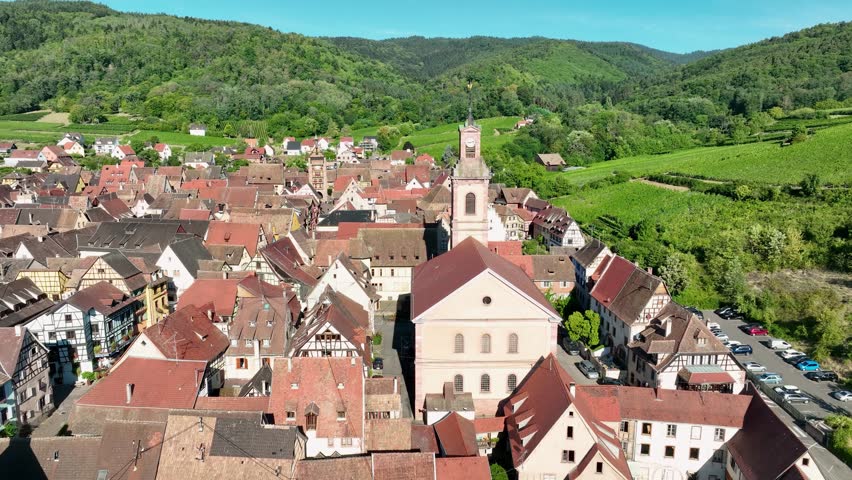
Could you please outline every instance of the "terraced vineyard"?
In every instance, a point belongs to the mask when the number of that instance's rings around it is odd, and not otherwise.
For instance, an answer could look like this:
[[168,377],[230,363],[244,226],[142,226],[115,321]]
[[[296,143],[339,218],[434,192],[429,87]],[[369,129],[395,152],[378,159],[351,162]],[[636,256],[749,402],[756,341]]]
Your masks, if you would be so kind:
[[739,180],[775,184],[796,184],[808,173],[817,173],[825,183],[852,185],[852,123],[816,131],[806,142],[783,147],[777,142],[721,147],[698,148],[664,155],[631,157],[596,164],[584,169],[562,173],[571,183],[582,184],[611,175],[613,171],[622,171],[634,176],[670,172],[722,180]]

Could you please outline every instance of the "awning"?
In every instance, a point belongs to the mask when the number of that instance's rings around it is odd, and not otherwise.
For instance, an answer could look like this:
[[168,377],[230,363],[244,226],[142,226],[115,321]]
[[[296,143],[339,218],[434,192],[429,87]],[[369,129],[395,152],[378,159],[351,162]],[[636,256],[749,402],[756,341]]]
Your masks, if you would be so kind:
[[700,366],[693,366],[682,368],[677,375],[686,383],[690,385],[715,384],[730,384],[735,382],[729,373],[714,365],[702,365]]

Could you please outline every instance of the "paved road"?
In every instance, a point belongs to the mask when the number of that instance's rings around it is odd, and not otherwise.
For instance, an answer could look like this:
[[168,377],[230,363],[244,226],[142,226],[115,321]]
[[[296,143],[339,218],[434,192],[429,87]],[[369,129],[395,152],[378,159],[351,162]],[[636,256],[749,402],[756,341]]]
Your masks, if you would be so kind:
[[575,365],[583,359],[578,355],[569,355],[560,345],[557,349],[557,359],[561,365],[574,380],[579,385],[589,385],[596,384],[596,380],[588,379]]
[[839,401],[828,395],[831,391],[837,390],[838,386],[833,382],[814,382],[804,377],[804,373],[787,363],[778,356],[778,352],[767,347],[764,343],[769,337],[752,337],[738,328],[745,323],[738,320],[724,320],[709,311],[704,313],[707,321],[719,323],[722,329],[732,340],[751,345],[754,351],[752,356],[738,356],[740,362],[755,361],[767,367],[767,371],[782,374],[784,385],[794,385],[810,395],[815,400],[808,404],[799,404],[795,407],[801,412],[811,417],[822,418],[834,413],[841,413],[849,415],[852,405]]
[[[66,385],[54,386],[54,390],[59,388],[71,389],[70,392],[61,392],[64,398],[53,413],[47,418],[42,421],[33,431],[31,437],[51,437],[55,436],[59,433],[63,426],[67,424],[69,416],[77,400],[91,388],[91,385],[76,386]],[[56,396],[60,392],[55,392]]]
[[[413,352],[413,324],[406,319],[398,323],[392,320],[384,320],[377,316],[375,320],[376,329],[381,332],[383,339],[382,344],[374,356],[383,358],[384,367],[382,374],[386,376],[399,376],[401,381],[400,387],[402,407],[402,417],[407,418],[413,417],[409,393],[413,391],[413,354],[408,352]],[[405,369],[402,368],[405,361]]]

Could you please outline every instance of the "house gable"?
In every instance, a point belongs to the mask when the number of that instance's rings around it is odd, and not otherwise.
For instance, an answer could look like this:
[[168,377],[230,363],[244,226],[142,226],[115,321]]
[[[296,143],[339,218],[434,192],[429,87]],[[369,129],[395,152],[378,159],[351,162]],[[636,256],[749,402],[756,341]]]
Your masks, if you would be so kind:
[[553,313],[489,269],[486,269],[456,290],[445,297],[413,320],[416,324],[433,319],[481,320],[485,318],[494,320],[543,319],[555,319]]

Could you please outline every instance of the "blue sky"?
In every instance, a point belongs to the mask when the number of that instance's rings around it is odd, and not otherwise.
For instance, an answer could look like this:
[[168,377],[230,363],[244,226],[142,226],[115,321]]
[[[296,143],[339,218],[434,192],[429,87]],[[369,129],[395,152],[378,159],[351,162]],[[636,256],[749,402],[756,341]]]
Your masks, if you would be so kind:
[[241,0],[237,2],[217,0],[101,0],[116,10],[240,21],[268,26],[284,31],[314,36],[353,36],[377,39],[412,35],[458,37],[477,35],[508,37],[540,36],[593,41],[629,41],[672,52],[684,52],[733,47],[821,23],[852,20],[852,0],[678,0],[418,0],[369,0],[365,1],[323,0]]

